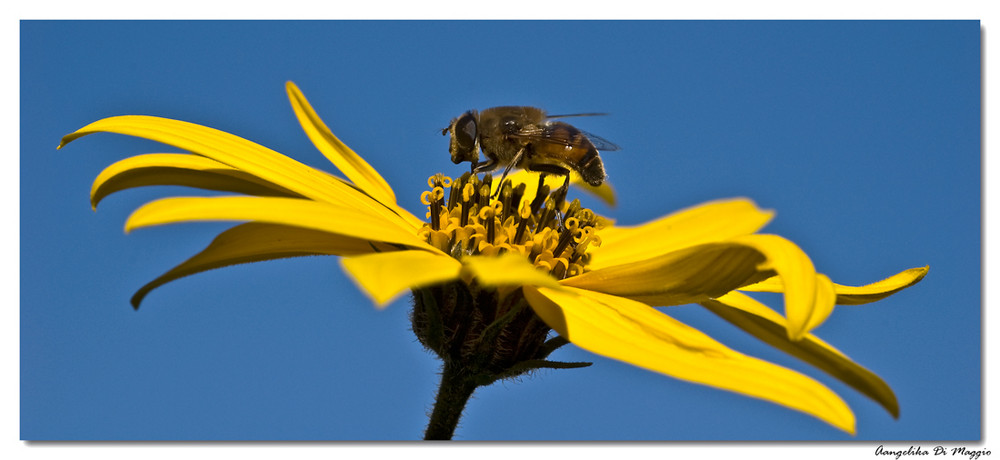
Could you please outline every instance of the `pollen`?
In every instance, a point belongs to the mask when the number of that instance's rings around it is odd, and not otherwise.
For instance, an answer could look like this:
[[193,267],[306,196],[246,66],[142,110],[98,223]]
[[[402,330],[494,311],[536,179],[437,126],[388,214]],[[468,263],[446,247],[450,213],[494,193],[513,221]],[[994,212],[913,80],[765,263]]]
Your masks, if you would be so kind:
[[592,251],[600,245],[599,231],[607,222],[588,208],[582,208],[578,200],[566,203],[564,189],[551,193],[548,186],[539,181],[534,198],[529,201],[525,196],[526,184],[514,185],[510,180],[504,181],[494,192],[492,175],[486,174],[482,178],[469,172],[454,180],[441,174],[436,174],[428,178],[429,190],[421,194],[421,202],[428,207],[427,222],[417,233],[428,242],[456,259],[471,255],[493,256],[508,253],[521,254],[536,267],[560,279],[584,273]]

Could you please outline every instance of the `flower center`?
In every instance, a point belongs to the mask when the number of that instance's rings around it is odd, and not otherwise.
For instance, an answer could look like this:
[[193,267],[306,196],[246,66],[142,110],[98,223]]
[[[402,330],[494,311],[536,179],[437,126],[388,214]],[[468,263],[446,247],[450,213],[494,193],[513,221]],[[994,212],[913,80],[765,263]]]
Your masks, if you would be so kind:
[[[508,180],[494,191],[492,175],[487,174],[481,179],[469,172],[454,180],[439,173],[428,179],[429,190],[422,194],[421,201],[428,206],[427,222],[418,232],[430,244],[458,259],[472,255],[496,256],[506,252],[521,254],[535,266],[559,279],[583,273],[590,258],[588,250],[601,244],[596,232],[607,224],[606,220],[580,205],[578,200],[565,204],[565,188],[554,192],[542,181],[535,187],[522,183],[515,186]],[[413,290],[414,303],[411,318],[412,329],[420,342],[444,360],[446,372],[450,369],[468,385],[481,386],[500,379],[513,378],[539,368],[569,368],[586,366],[590,363],[560,363],[545,359],[552,351],[568,342],[560,337],[549,338],[550,327],[535,314],[520,289],[506,290],[482,286],[474,279],[452,281]],[[535,193],[526,193],[530,186]]]
[[524,256],[537,267],[560,279],[585,273],[590,252],[602,242],[597,233],[607,222],[588,208],[582,208],[578,199],[565,203],[565,189],[557,189],[554,193],[541,179],[533,196],[526,196],[527,185],[523,183],[514,186],[509,179],[501,184],[497,193],[493,191],[492,176],[488,173],[481,179],[469,172],[454,180],[441,174],[432,175],[428,180],[429,190],[421,194],[421,201],[428,206],[427,223],[417,232],[430,244],[458,259],[466,255],[481,255],[492,256],[513,251]]

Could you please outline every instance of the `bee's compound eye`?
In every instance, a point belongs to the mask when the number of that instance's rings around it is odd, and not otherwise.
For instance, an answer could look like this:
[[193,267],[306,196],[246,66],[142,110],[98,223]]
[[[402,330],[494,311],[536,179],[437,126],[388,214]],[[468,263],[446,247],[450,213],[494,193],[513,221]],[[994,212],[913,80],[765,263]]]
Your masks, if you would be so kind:
[[478,134],[476,117],[471,110],[456,119],[451,127],[452,136],[450,146],[451,158],[454,164],[458,164],[467,161],[474,162],[478,160],[478,151],[476,142]]
[[477,124],[475,119],[471,113],[467,112],[458,119],[455,124],[454,134],[456,143],[464,149],[472,149],[474,148],[477,135]]

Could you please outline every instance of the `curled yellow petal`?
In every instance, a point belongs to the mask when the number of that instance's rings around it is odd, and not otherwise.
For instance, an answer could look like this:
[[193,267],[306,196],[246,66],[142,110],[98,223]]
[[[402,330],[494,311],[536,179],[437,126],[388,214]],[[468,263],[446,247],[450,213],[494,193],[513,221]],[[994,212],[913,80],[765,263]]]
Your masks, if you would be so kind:
[[379,216],[348,207],[333,204],[294,198],[226,196],[222,197],[185,197],[160,199],[140,207],[126,221],[126,232],[142,227],[192,221],[256,221],[305,228],[377,242],[393,243],[440,253],[414,234],[387,222]]
[[764,255],[755,248],[736,243],[710,243],[690,247],[658,256],[625,264],[601,268],[562,280],[560,284],[625,297],[656,306],[678,305],[697,302],[721,295],[774,273],[761,271],[760,267],[766,260]]
[[573,172],[571,175],[571,183],[577,186],[581,189],[600,199],[610,206],[614,207],[617,203],[616,194],[609,181],[604,181],[600,186],[593,186],[586,182],[577,173]]
[[929,266],[910,268],[879,282],[857,287],[834,284],[837,295],[837,303],[845,305],[857,305],[876,301],[889,296],[901,290],[911,286],[922,280],[929,270]]
[[380,308],[385,306],[408,289],[417,288],[454,279],[459,276],[462,266],[457,260],[445,255],[416,250],[407,250],[363,255],[341,259],[342,266],[365,292],[373,299]]
[[836,293],[832,282],[825,274],[817,274],[816,295],[815,300],[802,329],[803,332],[797,337],[800,338],[823,323],[833,311],[836,299]]
[[899,406],[894,392],[880,377],[856,363],[839,351],[812,334],[806,334],[798,341],[789,340],[786,332],[787,322],[782,316],[759,302],[742,293],[733,292],[714,300],[702,302],[705,308],[768,344],[812,365],[850,386],[878,403],[897,419],[899,415]]
[[750,234],[762,228],[774,215],[773,211],[760,210],[752,201],[745,199],[733,199],[712,202],[686,209],[638,226],[612,226],[599,231],[602,242],[601,248],[593,253],[590,267],[595,269],[637,261],[698,244],[725,240],[733,237]]
[[806,376],[774,364],[744,355],[728,348],[706,335],[642,303],[619,297],[570,288],[553,289],[528,287],[524,289],[525,296],[537,315],[562,336],[583,349],[683,380],[715,387],[766,400],[807,413],[851,434],[855,433],[855,418],[843,400],[822,384]]
[[396,204],[396,199],[393,191],[386,181],[361,157],[336,137],[314,110],[304,95],[294,83],[290,81],[286,83],[286,90],[295,113],[304,131],[320,152],[329,160],[352,182],[362,190],[381,202]]
[[99,120],[63,137],[60,148],[80,137],[99,132],[110,132],[138,137],[164,143],[217,161],[313,200],[353,207],[381,216],[394,225],[416,228],[415,219],[393,203],[383,203],[360,191],[350,184],[327,173],[310,167],[270,149],[228,133],[192,123],[152,116],[127,115],[107,118]]
[[784,285],[785,315],[789,322],[788,333],[792,340],[798,339],[808,331],[811,320],[820,317],[825,318],[822,312],[831,310],[835,299],[831,292],[824,291],[817,293],[818,278],[811,260],[797,245],[780,236],[765,234],[754,234],[733,238],[732,242],[753,247],[765,255],[767,260],[762,269],[773,270],[782,278]]
[[218,235],[205,249],[139,289],[130,300],[136,310],[145,296],[154,289],[167,283],[183,277],[210,270],[238,264],[292,257],[315,255],[348,255],[369,253],[381,248],[386,250],[393,249],[381,243],[376,244],[364,239],[343,236],[315,230],[275,224],[266,224],[254,222],[236,226]]
[[106,118],[92,123],[62,138],[61,148],[79,137],[98,132],[108,132],[134,136],[168,144],[187,151],[210,158],[234,168],[265,179],[313,199],[324,201],[341,201],[333,196],[337,192],[331,188],[332,177],[258,144],[228,133],[192,123],[152,116],[128,115]]
[[96,178],[91,189],[91,204],[95,208],[104,197],[119,191],[136,187],[158,185],[177,185],[212,190],[226,191],[258,196],[302,197],[287,189],[209,158],[188,154],[157,153],[138,155],[116,162],[104,169]]
[[822,322],[832,310],[835,298],[830,281],[824,277],[823,290],[817,290],[819,280],[811,261],[805,253],[793,243],[777,235],[754,234],[734,237],[722,242],[702,244],[663,254],[622,264],[595,269],[581,275],[563,280],[561,284],[625,297],[652,305],[665,306],[692,303],[720,296],[732,290],[764,280],[776,273],[784,279],[785,311],[790,322],[789,337],[795,339]]
[[[929,266],[910,268],[883,280],[862,286],[848,286],[835,283],[833,285],[836,295],[836,303],[840,305],[855,305],[864,304],[880,300],[913,285],[922,280],[929,270]],[[740,290],[755,292],[783,292],[784,284],[778,276],[744,287]]]

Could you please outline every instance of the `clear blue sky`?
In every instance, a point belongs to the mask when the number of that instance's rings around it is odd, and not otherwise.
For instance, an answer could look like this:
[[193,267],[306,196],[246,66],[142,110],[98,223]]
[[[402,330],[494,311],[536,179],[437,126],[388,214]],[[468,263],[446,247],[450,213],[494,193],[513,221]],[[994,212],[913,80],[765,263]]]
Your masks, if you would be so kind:
[[450,162],[440,128],[463,110],[500,105],[536,105],[554,112],[610,112],[612,116],[574,120],[578,126],[620,144],[623,150],[602,155],[621,204],[612,209],[595,203],[594,208],[624,223],[642,222],[704,201],[742,195],[778,212],[766,231],[786,236],[808,251],[818,269],[842,284],[866,284],[910,267],[931,265],[929,276],[917,286],[873,305],[840,308],[815,333],[881,376],[895,389],[902,409],[899,421],[850,388],[753,340],[695,305],[667,311],[737,349],[798,369],[825,382],[845,399],[858,417],[855,439],[813,418],[769,403],[668,378],[566,346],[554,359],[595,362],[585,369],[551,371],[477,390],[457,431],[456,439],[536,440],[973,440],[981,438],[981,278],[980,23],[975,22],[21,22],[21,394],[21,439],[294,439],[407,440],[421,437],[437,383],[438,361],[422,349],[408,328],[408,299],[379,312],[342,272],[333,257],[300,258],[224,269],[180,280],[152,292],[137,313],[127,302],[135,289],[197,252],[229,223],[175,225],[123,234],[124,220],[134,208],[156,197],[201,191],[155,187],[113,195],[94,213],[87,202],[91,181],[106,165],[129,155],[172,150],[162,145],[115,135],[93,135],[56,152],[59,137],[101,117],[144,113],[190,121],[238,134],[318,168],[333,169],[301,133],[282,86],[293,79],[337,135],[367,159],[393,186],[403,205],[422,216],[419,197],[429,174],[464,171]]

